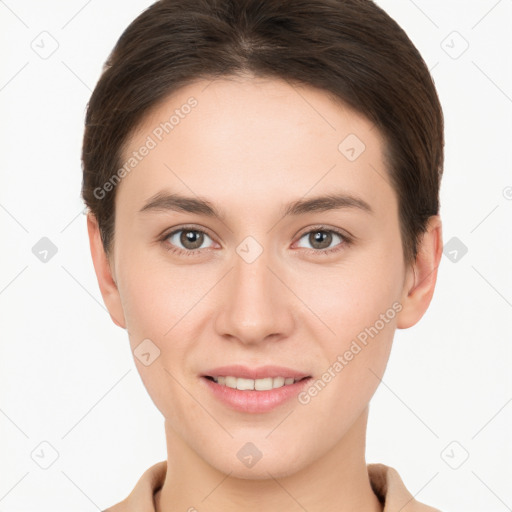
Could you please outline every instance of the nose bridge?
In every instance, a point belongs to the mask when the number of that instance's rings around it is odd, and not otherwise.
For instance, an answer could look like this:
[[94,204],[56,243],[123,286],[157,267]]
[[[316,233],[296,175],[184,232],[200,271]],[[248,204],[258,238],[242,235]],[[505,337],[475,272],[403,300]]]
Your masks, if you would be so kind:
[[271,252],[263,247],[251,237],[247,237],[236,249],[236,254],[233,255],[233,268],[230,274],[230,281],[222,298],[216,324],[219,334],[234,336],[244,343],[256,343],[264,340],[271,335],[275,337],[287,335],[292,326],[291,310],[288,306],[290,298],[286,296],[286,290],[269,268],[275,267]]
[[237,303],[241,305],[246,302],[249,303],[258,303],[259,306],[266,305],[270,306],[272,294],[273,283],[271,283],[271,273],[268,267],[271,263],[267,251],[265,251],[253,259],[247,259],[238,253],[234,261],[234,268],[233,279],[234,283],[233,292],[233,299],[237,298]]

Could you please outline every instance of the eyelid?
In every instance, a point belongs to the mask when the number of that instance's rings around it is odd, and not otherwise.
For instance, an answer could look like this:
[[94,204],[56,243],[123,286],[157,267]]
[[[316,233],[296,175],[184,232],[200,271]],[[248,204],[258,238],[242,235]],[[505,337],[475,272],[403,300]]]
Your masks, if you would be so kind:
[[159,237],[165,239],[179,231],[187,230],[200,232],[205,234],[209,236],[213,241],[216,237],[207,229],[202,226],[191,224],[186,224],[184,225],[179,225],[165,230]]
[[316,231],[334,232],[346,239],[352,239],[353,237],[346,231],[336,227],[322,224],[315,225],[309,226],[302,231],[297,236],[299,239],[306,234]]

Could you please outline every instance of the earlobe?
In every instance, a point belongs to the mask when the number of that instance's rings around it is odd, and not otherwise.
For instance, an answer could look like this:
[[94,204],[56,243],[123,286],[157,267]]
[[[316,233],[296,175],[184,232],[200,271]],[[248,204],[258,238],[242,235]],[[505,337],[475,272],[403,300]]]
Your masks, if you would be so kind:
[[97,220],[92,212],[87,214],[87,225],[91,254],[96,275],[101,293],[105,304],[114,323],[120,327],[126,330],[126,325],[120,296],[117,284],[113,275],[110,263],[104,250]]
[[439,215],[430,217],[426,231],[422,237],[418,249],[418,253],[414,265],[409,268],[404,284],[403,293],[401,303],[403,308],[397,316],[397,328],[402,329],[408,328],[416,324],[421,318],[427,310],[433,296],[437,278],[437,271],[442,255],[443,244],[442,241],[442,223]]

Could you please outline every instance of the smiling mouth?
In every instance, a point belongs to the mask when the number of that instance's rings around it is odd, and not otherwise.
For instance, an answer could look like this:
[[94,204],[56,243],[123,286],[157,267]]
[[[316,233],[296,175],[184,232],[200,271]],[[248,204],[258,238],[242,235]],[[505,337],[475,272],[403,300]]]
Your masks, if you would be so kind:
[[309,376],[301,378],[269,377],[258,379],[241,378],[233,376],[205,376],[205,378],[218,384],[219,385],[243,391],[266,391],[292,385],[295,383],[311,378]]

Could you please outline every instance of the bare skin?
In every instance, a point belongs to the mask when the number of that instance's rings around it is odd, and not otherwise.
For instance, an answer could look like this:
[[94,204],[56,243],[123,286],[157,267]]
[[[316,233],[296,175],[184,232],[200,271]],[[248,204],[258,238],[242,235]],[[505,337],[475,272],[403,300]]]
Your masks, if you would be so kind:
[[[413,326],[425,313],[433,295],[442,248],[441,219],[432,217],[415,262],[407,266],[403,259],[396,194],[389,182],[382,151],[384,142],[378,130],[361,115],[333,103],[323,91],[269,79],[240,78],[197,82],[178,91],[147,115],[124,149],[126,159],[141,147],[158,126],[193,95],[198,103],[137,165],[117,187],[114,251],[107,258],[101,245],[97,223],[92,215],[87,216],[91,250],[102,296],[114,322],[128,331],[132,351],[146,338],[159,348],[161,354],[149,367],[134,359],[151,399],[164,416],[168,456],[166,481],[155,497],[156,511],[193,510],[204,512],[307,510],[311,512],[383,511],[370,485],[365,460],[365,439],[369,403],[385,371],[395,330]],[[372,326],[395,304],[400,306],[373,338],[306,404],[294,398],[268,412],[256,414],[232,410],[214,397],[200,376],[210,367],[239,363],[252,367],[272,364],[293,368],[319,379],[365,328]],[[184,211],[139,211],[149,199],[162,190],[208,201],[224,215],[222,219]],[[350,207],[283,216],[287,203],[335,193],[349,194],[367,202],[372,211]],[[367,147],[353,162],[337,146],[352,133]],[[249,264],[236,248],[250,235],[264,251]],[[247,468],[236,454],[249,441],[263,454],[255,465]],[[313,236],[318,230],[325,234],[325,242]]]

